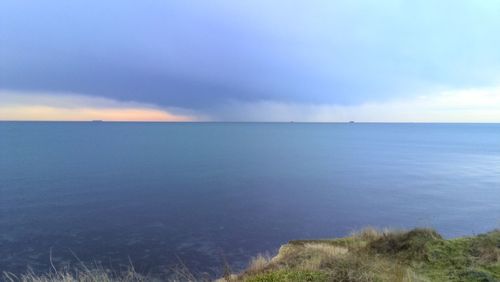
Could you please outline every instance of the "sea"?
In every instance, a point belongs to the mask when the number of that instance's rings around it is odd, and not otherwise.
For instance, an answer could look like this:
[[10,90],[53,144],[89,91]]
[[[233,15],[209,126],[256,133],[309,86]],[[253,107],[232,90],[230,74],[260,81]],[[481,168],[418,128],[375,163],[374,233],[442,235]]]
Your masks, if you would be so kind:
[[0,122],[0,270],[18,274],[26,271],[45,272],[70,266],[97,266],[117,270],[133,265],[136,271],[143,273],[165,273],[182,266],[194,273],[215,277],[228,268],[235,272],[244,268],[251,257],[261,253],[272,255],[289,240],[346,236],[365,227],[404,229],[419,227],[434,228],[447,238],[478,234],[500,227],[500,124],[340,123],[168,123],[82,122]]

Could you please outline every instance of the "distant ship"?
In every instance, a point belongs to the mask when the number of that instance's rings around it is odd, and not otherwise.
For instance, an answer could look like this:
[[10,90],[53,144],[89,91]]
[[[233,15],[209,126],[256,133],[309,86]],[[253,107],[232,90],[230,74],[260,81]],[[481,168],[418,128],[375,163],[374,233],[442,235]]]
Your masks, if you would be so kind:
[[349,121],[349,123],[355,123],[355,121]]
[[91,122],[97,123],[102,122],[104,121],[102,120],[92,120]]

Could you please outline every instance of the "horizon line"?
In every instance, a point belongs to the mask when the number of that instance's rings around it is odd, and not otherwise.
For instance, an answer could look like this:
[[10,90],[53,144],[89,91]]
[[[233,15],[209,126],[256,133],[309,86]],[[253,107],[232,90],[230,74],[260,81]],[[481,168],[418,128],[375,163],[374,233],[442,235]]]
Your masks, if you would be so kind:
[[292,124],[296,123],[305,124],[500,124],[500,121],[496,122],[464,122],[428,121],[424,122],[414,121],[416,122],[408,121],[126,121],[128,120],[119,121],[111,120],[113,121],[99,120],[0,120],[0,122],[31,123],[78,123],[277,123]]

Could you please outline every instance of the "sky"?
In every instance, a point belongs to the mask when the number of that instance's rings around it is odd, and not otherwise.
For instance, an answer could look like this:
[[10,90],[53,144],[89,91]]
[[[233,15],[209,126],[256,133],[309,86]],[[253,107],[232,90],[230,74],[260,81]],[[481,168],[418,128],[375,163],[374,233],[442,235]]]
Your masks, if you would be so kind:
[[58,0],[34,1],[2,0],[0,4],[0,120],[89,120],[98,119],[119,121],[281,121],[330,122],[357,121],[380,122],[500,122],[500,2],[496,0],[432,0],[410,1],[384,0],[344,1],[224,0],[202,1],[181,0],[161,1],[91,1],[74,1]]

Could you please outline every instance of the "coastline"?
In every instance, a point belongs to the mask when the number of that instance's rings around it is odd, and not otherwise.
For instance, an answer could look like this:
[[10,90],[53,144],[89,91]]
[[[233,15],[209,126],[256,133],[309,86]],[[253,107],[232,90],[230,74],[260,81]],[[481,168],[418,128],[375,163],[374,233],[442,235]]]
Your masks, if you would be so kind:
[[427,281],[482,281],[489,282],[500,281],[500,230],[496,230],[483,234],[472,236],[449,239],[445,239],[433,229],[419,228],[408,231],[388,230],[378,230],[371,228],[366,228],[348,237],[332,239],[316,240],[301,240],[291,241],[281,247],[277,255],[271,258],[263,256],[259,256],[253,259],[247,269],[243,273],[227,277],[219,281],[248,281],[252,282],[269,281]]
[[[282,245],[276,256],[259,255],[252,259],[245,270],[236,274],[225,269],[223,277],[214,280],[218,282],[231,281],[264,282],[269,281],[361,281],[480,281],[491,282],[500,281],[500,228],[480,235],[449,239],[445,239],[433,229],[417,228],[409,231],[389,230],[379,230],[371,228],[366,228],[347,237],[315,240],[294,240]],[[38,275],[30,272],[18,276],[3,272],[3,280],[8,281],[39,282],[112,281],[214,281],[209,277],[193,274],[184,266],[173,270],[172,274],[163,278],[137,273],[132,265],[125,271],[117,272],[102,268],[93,268],[82,265],[75,268],[58,270],[54,267],[46,274]]]

